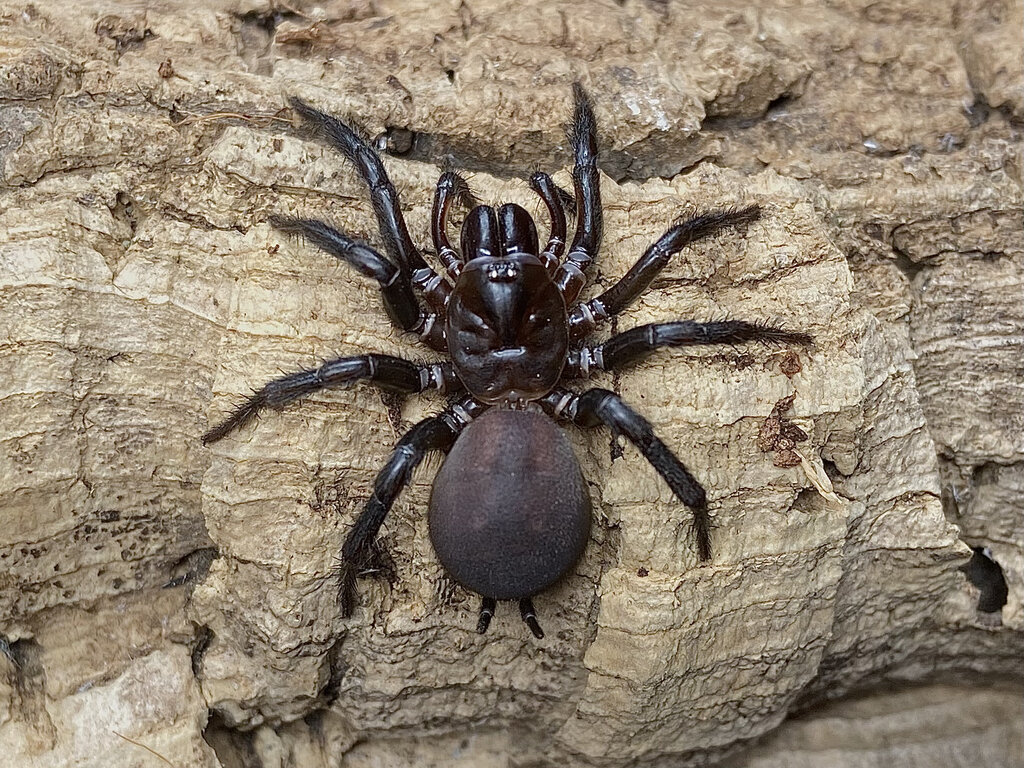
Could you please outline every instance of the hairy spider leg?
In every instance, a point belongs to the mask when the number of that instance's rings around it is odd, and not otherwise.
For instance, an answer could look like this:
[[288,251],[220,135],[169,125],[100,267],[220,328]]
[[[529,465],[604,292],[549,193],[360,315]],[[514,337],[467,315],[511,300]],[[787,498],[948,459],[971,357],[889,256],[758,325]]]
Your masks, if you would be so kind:
[[306,395],[324,388],[347,386],[360,381],[370,382],[385,390],[408,394],[419,393],[431,388],[446,392],[461,391],[461,384],[450,362],[418,365],[397,357],[379,354],[368,354],[331,360],[316,369],[304,370],[272,380],[256,391],[243,403],[234,409],[225,420],[204,434],[201,442],[208,444],[215,442],[255,418],[264,407],[280,409],[287,404]]
[[596,122],[590,98],[579,82],[573,84],[575,107],[573,119],[568,129],[567,137],[573,150],[575,161],[573,175],[577,212],[576,231],[565,261],[559,266],[554,278],[568,305],[576,300],[586,282],[585,272],[596,256],[602,240],[603,224],[597,156]]
[[496,609],[496,599],[483,596],[479,613],[479,617],[476,629],[477,633],[482,634],[486,632],[495,613]]
[[670,228],[656,241],[621,279],[597,297],[576,305],[569,314],[570,337],[579,340],[606,320],[622,311],[646,290],[654,279],[667,265],[671,257],[687,245],[708,236],[725,227],[743,225],[758,220],[761,212],[759,206],[754,205],[736,210],[719,210],[686,219]]
[[353,267],[361,274],[378,281],[385,310],[394,325],[402,330],[416,333],[434,349],[444,350],[443,322],[437,322],[436,315],[425,313],[420,307],[415,297],[409,277],[370,246],[352,239],[324,223],[316,220],[295,218],[274,215],[269,218],[271,225],[281,231],[302,236],[309,242]]
[[372,544],[386,516],[400,492],[411,480],[414,471],[430,450],[447,453],[468,421],[483,412],[487,407],[467,396],[451,404],[441,413],[418,422],[397,443],[388,461],[375,478],[373,493],[350,530],[343,544],[339,580],[341,610],[343,616],[350,616],[355,606],[355,579],[372,552]]
[[538,622],[532,601],[529,597],[520,599],[519,604],[520,612],[523,620],[537,639],[544,639],[544,633]]
[[579,395],[563,389],[556,389],[540,401],[543,408],[554,417],[566,419],[583,428],[591,428],[602,425],[608,426],[616,434],[624,435],[664,479],[676,497],[693,511],[693,523],[700,561],[705,562],[711,559],[710,526],[705,490],[682,463],[656,435],[650,423],[631,408],[615,392],[595,387]]
[[566,377],[584,377],[594,370],[614,371],[640,361],[659,349],[684,346],[726,344],[733,344],[756,341],[772,344],[791,343],[809,345],[813,340],[809,334],[791,331],[763,324],[732,320],[710,322],[680,321],[643,325],[615,335],[595,347],[584,347],[569,353],[566,369]]
[[369,188],[371,201],[388,256],[417,289],[421,290],[435,312],[443,311],[445,299],[451,290],[451,285],[427,264],[411,239],[401,209],[398,194],[375,150],[348,125],[340,120],[317,110],[298,98],[292,97],[289,101],[302,118],[352,162]]
[[536,172],[530,178],[530,186],[542,200],[548,211],[551,224],[551,229],[549,239],[540,257],[542,263],[550,275],[554,274],[560,263],[566,244],[567,223],[561,195],[566,193],[557,187],[549,175],[542,172]]
[[466,180],[456,172],[446,171],[440,177],[436,186],[431,219],[431,236],[435,250],[449,277],[456,281],[465,262],[449,240],[447,233],[447,219],[452,201],[456,202],[468,208],[476,206],[477,202]]

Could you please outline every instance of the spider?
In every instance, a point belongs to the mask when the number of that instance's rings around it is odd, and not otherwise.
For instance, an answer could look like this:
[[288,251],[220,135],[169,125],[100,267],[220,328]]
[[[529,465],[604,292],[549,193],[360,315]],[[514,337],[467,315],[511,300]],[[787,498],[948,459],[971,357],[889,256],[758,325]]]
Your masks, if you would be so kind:
[[595,118],[589,96],[578,82],[573,86],[574,114],[566,133],[574,156],[575,232],[566,252],[567,208],[573,201],[546,173],[535,173],[529,181],[550,217],[550,236],[542,249],[532,217],[518,204],[473,207],[464,221],[458,250],[448,239],[446,223],[453,202],[470,206],[474,202],[465,178],[449,170],[437,182],[431,217],[431,239],[443,273],[435,272],[411,240],[395,190],[377,153],[349,125],[293,97],[290,104],[311,128],[350,161],[367,184],[387,256],[317,220],[271,216],[272,227],[299,236],[378,282],[385,311],[398,330],[416,333],[428,347],[449,357],[448,361],[419,364],[381,353],[344,357],[269,381],[202,437],[209,445],[252,420],[263,408],[279,408],[316,390],[368,382],[388,391],[411,394],[434,389],[449,397],[447,408],[413,426],[398,442],[342,546],[340,599],[342,615],[350,616],[355,604],[355,578],[377,554],[374,540],[392,504],[428,451],[448,454],[433,483],[429,506],[429,536],[446,574],[482,599],[476,631],[485,633],[499,601],[518,601],[521,616],[537,639],[544,637],[531,600],[566,574],[580,558],[590,535],[591,503],[578,461],[558,421],[589,429],[603,424],[631,441],[691,513],[700,562],[711,559],[710,525],[705,490],[644,419],[613,391],[595,387],[579,393],[562,386],[567,380],[584,379],[593,371],[618,371],[665,347],[760,342],[809,344],[810,335],[743,320],[663,322],[632,328],[596,345],[585,344],[587,334],[628,307],[682,248],[721,229],[749,224],[760,217],[759,206],[714,211],[682,220],[668,229],[618,282],[593,299],[577,301],[603,236]]

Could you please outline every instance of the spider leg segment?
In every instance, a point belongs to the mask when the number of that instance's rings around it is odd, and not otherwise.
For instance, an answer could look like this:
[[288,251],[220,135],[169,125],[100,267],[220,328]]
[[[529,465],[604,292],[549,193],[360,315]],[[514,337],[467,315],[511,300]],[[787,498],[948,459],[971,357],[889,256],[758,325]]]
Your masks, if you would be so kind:
[[547,173],[537,172],[530,177],[530,186],[538,195],[544,203],[548,211],[551,222],[551,230],[548,242],[540,256],[541,260],[549,274],[553,275],[559,264],[566,242],[566,217],[558,187]]
[[369,187],[371,200],[388,255],[395,261],[406,274],[428,266],[411,240],[400,206],[397,191],[388,176],[379,156],[352,128],[340,120],[317,110],[294,96],[289,102],[301,117],[355,165],[356,169]]
[[466,181],[460,174],[447,170],[441,176],[436,187],[431,220],[431,236],[436,253],[452,280],[457,280],[464,263],[448,238],[446,229],[448,213],[452,202],[457,202],[472,209],[477,203]]
[[479,614],[479,618],[476,630],[479,634],[484,634],[487,630],[494,615],[496,610],[496,600],[492,598],[483,597]]
[[652,324],[637,327],[616,335],[596,347],[583,347],[570,353],[566,368],[567,376],[584,377],[592,370],[617,370],[639,361],[661,348],[698,345],[733,344],[754,341],[783,344],[788,343],[807,345],[813,343],[810,334],[790,331],[756,323],[730,320],[704,323],[693,321],[682,321]]
[[544,639],[544,633],[537,620],[533,604],[531,599],[527,597],[520,600],[519,605],[521,616],[523,620],[537,639]]
[[252,420],[265,407],[278,409],[303,396],[325,388],[351,385],[359,381],[367,381],[389,391],[412,394],[434,388],[443,392],[456,391],[462,387],[450,363],[418,365],[397,357],[377,354],[332,359],[316,369],[299,371],[268,382],[239,406],[222,422],[205,433],[202,439],[204,444],[213,443]]
[[[425,293],[430,302],[433,294],[441,294],[446,297],[452,288],[444,278],[436,274],[425,261],[411,239],[401,209],[397,191],[390,179],[378,154],[347,124],[310,106],[300,99],[292,97],[290,103],[303,119],[353,163],[368,186],[373,207],[388,256],[399,268],[404,276]],[[434,309],[440,311],[443,305]]]
[[372,544],[386,516],[400,492],[411,480],[414,471],[429,451],[448,452],[466,423],[485,408],[469,397],[465,397],[439,414],[421,421],[414,426],[400,439],[388,461],[376,477],[373,493],[347,535],[342,548],[341,587],[341,608],[344,616],[350,615],[354,606],[354,581],[360,565],[372,549]]
[[675,225],[661,236],[620,280],[599,296],[574,307],[569,316],[571,338],[578,339],[592,331],[605,320],[621,312],[643,293],[655,278],[667,265],[671,257],[687,245],[712,234],[722,228],[729,226],[738,226],[755,221],[760,217],[760,208],[756,204],[739,210],[720,210],[690,218]]
[[577,228],[565,262],[559,266],[554,278],[568,305],[574,302],[585,284],[585,271],[592,262],[600,246],[603,229],[597,154],[596,121],[590,99],[580,83],[574,83],[575,112],[567,136],[574,153],[575,161],[573,174],[577,211]]
[[556,389],[540,401],[547,412],[556,418],[566,418],[581,427],[591,428],[602,424],[611,428],[614,433],[624,435],[664,479],[676,497],[692,510],[699,557],[703,563],[711,559],[710,526],[705,490],[673,453],[655,434],[652,425],[633,410],[615,393],[605,389],[595,388],[579,394]]
[[350,238],[326,224],[316,220],[275,216],[270,216],[269,221],[274,228],[287,233],[301,235],[309,242],[353,267],[361,274],[377,281],[380,287],[385,310],[395,326],[402,330],[414,332],[423,329],[425,314],[420,309],[407,275],[371,247]]

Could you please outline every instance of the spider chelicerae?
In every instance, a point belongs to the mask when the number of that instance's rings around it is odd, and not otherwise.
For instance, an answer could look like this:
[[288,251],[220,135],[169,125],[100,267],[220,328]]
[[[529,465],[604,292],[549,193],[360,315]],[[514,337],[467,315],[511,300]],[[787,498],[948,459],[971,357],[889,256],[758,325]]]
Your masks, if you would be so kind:
[[593,299],[578,301],[603,236],[595,118],[589,96],[578,82],[573,88],[575,109],[567,134],[574,158],[575,233],[568,245],[566,208],[573,200],[544,173],[534,173],[529,184],[543,202],[550,219],[550,236],[542,249],[532,217],[518,204],[473,207],[463,222],[458,250],[450,241],[445,227],[452,204],[474,204],[467,182],[455,172],[444,172],[437,183],[431,218],[431,239],[441,273],[428,264],[410,237],[395,190],[377,153],[347,124],[294,98],[291,106],[316,133],[350,160],[367,184],[387,256],[317,220],[276,216],[269,220],[276,229],[299,235],[379,284],[385,312],[397,329],[418,334],[423,343],[450,360],[420,364],[380,353],[343,357],[268,382],[202,437],[211,444],[255,418],[262,408],[278,408],[317,390],[368,381],[385,390],[409,394],[435,389],[450,397],[443,411],[416,424],[401,438],[375,482],[373,493],[343,542],[341,562],[341,610],[347,617],[355,606],[355,578],[376,555],[374,540],[394,501],[428,451],[448,454],[433,483],[429,507],[429,535],[442,567],[457,582],[483,597],[476,631],[485,633],[499,600],[518,600],[521,616],[537,638],[544,637],[530,599],[559,579],[578,562],[589,537],[592,505],[574,452],[556,421],[587,428],[604,425],[631,441],[691,512],[699,560],[711,559],[710,527],[705,490],[642,417],[612,391],[594,387],[580,393],[564,387],[566,381],[586,379],[592,371],[618,371],[665,347],[748,342],[810,344],[809,334],[739,320],[662,322],[633,328],[592,346],[586,343],[587,335],[632,304],[681,248],[722,228],[749,224],[761,216],[758,205],[694,215],[671,226],[615,284]]

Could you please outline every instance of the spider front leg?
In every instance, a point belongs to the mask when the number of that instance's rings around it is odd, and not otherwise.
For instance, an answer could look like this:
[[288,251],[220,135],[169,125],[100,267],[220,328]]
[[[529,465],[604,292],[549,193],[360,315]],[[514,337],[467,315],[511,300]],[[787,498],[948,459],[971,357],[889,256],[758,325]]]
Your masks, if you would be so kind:
[[680,321],[645,325],[617,334],[598,346],[582,348],[569,353],[566,377],[585,377],[593,370],[615,371],[639,361],[661,348],[698,345],[733,344],[754,341],[769,343],[790,343],[809,345],[813,340],[809,334],[743,321],[722,321],[702,323],[693,321]]
[[361,274],[376,280],[379,285],[385,310],[394,325],[401,330],[416,333],[429,345],[436,350],[443,351],[447,349],[442,336],[443,323],[437,323],[437,312],[429,314],[422,311],[414,294],[408,276],[397,267],[368,245],[355,241],[324,223],[316,220],[274,216],[268,219],[274,228],[287,233],[301,235],[309,242],[353,267]]
[[496,611],[496,599],[484,597],[481,601],[481,606],[479,612],[479,617],[476,629],[478,634],[485,634],[495,613]]
[[531,598],[521,598],[519,604],[520,612],[522,619],[537,639],[543,639],[545,635],[537,620],[535,610]]
[[712,234],[722,228],[729,226],[738,226],[756,221],[761,213],[759,206],[753,205],[742,209],[717,211],[690,218],[672,227],[657,240],[622,278],[606,291],[595,298],[574,307],[569,316],[570,334],[573,339],[581,338],[609,318],[621,312],[643,293],[655,278],[667,265],[671,257],[687,245]]
[[443,311],[443,299],[450,293],[451,285],[431,269],[411,240],[401,207],[397,191],[390,179],[378,154],[347,124],[310,106],[300,99],[292,97],[290,103],[300,116],[356,166],[358,172],[368,186],[373,207],[388,256],[397,264],[403,276],[424,293],[437,313]]
[[386,390],[409,394],[418,393],[430,388],[435,388],[443,392],[460,389],[461,385],[450,363],[418,365],[397,357],[378,354],[369,354],[331,360],[316,369],[300,371],[268,382],[234,410],[225,420],[205,433],[202,438],[204,445],[216,442],[231,432],[253,420],[263,408],[281,409],[287,404],[301,397],[324,388],[346,386],[362,381],[371,382]]
[[632,409],[615,393],[605,389],[595,388],[578,395],[564,390],[555,390],[540,401],[547,412],[556,418],[566,418],[578,426],[588,428],[604,425],[612,429],[613,433],[624,435],[664,479],[676,497],[693,511],[693,525],[696,536],[700,561],[705,562],[711,559],[710,526],[705,490],[682,463],[656,435],[650,423]]
[[568,305],[575,301],[585,284],[585,272],[594,259],[600,246],[603,232],[603,225],[597,155],[596,121],[589,97],[580,83],[574,83],[575,112],[567,136],[574,153],[575,161],[573,174],[577,211],[577,228],[565,262],[559,266],[554,278]]
[[341,610],[343,616],[350,616],[355,606],[355,580],[373,553],[373,543],[385,518],[402,489],[408,485],[416,468],[430,451],[448,452],[466,423],[485,408],[469,397],[451,405],[438,415],[420,421],[399,440],[388,461],[375,478],[373,493],[350,530],[343,544],[339,580]]

